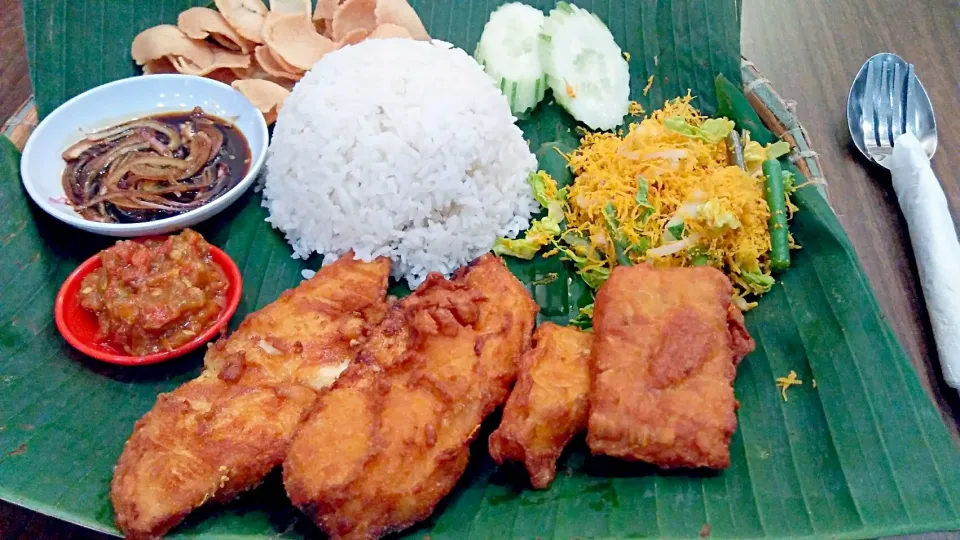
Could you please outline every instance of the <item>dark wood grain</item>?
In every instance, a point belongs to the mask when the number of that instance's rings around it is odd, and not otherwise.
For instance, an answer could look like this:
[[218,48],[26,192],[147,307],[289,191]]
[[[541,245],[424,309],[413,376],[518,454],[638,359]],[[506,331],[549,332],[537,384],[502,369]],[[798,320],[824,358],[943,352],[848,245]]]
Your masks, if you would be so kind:
[[12,114],[29,98],[31,90],[24,44],[24,37],[22,27],[22,12],[20,2],[16,0],[0,0],[0,120],[5,120]]
[[957,393],[943,383],[905,223],[890,185],[889,172],[863,160],[853,148],[845,119],[846,100],[852,80],[865,60],[877,52],[895,52],[916,66],[916,73],[930,94],[938,119],[939,147],[932,165],[945,189],[955,222],[960,221],[960,184],[955,173],[960,169],[960,123],[949,121],[960,115],[960,4],[955,0],[928,0],[906,3],[895,0],[745,0],[743,11],[742,51],[785,98],[797,101],[798,116],[810,134],[812,146],[821,153],[832,205],[851,239],[887,317],[918,370],[922,382],[931,393],[957,441],[960,404]]
[[[956,439],[960,441],[960,399],[942,380],[905,224],[889,184],[889,174],[859,158],[852,147],[845,120],[845,102],[851,81],[862,63],[875,52],[895,52],[916,65],[916,71],[931,96],[939,121],[939,148],[933,166],[946,191],[955,221],[960,221],[960,184],[954,171],[960,170],[960,123],[952,121],[960,116],[960,4],[955,0],[924,0],[916,2],[897,0],[743,0],[743,54],[752,60],[785,98],[797,101],[798,115],[809,132],[812,145],[821,153],[831,201],[856,249],[884,311]],[[5,119],[30,94],[20,21],[19,3],[14,0],[0,0],[0,119]],[[108,538],[0,501],[0,540]],[[954,533],[915,536],[928,540],[958,537]]]

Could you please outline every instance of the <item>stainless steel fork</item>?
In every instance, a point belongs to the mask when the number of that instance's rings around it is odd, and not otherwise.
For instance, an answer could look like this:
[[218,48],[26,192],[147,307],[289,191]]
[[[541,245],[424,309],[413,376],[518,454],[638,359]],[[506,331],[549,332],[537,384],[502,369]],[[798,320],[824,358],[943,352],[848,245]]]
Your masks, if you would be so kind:
[[851,136],[858,149],[875,162],[891,170],[891,182],[908,225],[924,295],[945,379],[951,387],[960,389],[960,246],[944,192],[930,165],[930,160],[936,149],[937,133],[932,104],[922,85],[913,72],[913,66],[894,54],[882,53],[869,59],[858,74],[851,88],[847,110]]
[[854,134],[854,141],[863,153],[882,166],[889,167],[885,162],[893,152],[894,140],[904,132],[911,132],[918,138],[928,158],[932,158],[937,146],[936,124],[929,98],[914,73],[914,67],[894,54],[877,54],[866,63],[858,78],[862,80],[862,85],[855,84],[850,97],[859,101],[859,134]]
[[878,58],[881,62],[872,61],[868,63],[865,96],[862,104],[863,116],[861,120],[865,143],[868,153],[881,165],[892,153],[894,139],[905,131],[906,115],[909,86],[908,82],[913,75],[913,66],[908,64],[907,70],[904,74],[902,64],[898,62],[888,62]]

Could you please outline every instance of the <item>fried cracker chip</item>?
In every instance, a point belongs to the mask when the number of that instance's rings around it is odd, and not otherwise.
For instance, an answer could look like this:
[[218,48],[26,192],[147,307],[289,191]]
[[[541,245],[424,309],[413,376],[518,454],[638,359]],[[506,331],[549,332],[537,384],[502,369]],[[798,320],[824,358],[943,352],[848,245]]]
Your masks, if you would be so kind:
[[336,11],[340,4],[340,0],[317,0],[317,4],[312,17],[313,21],[320,21],[322,20],[331,21]]
[[211,67],[215,69],[228,68],[249,68],[252,62],[250,55],[229,51],[223,49],[219,49],[215,51],[214,61]]
[[180,30],[190,38],[199,40],[212,39],[225,48],[247,54],[252,52],[255,44],[239,35],[227,22],[225,18],[218,12],[212,9],[201,7],[193,7],[179,14],[177,25]]
[[264,78],[257,79],[266,81],[271,82],[285,89],[291,93],[297,81],[294,81],[282,79]]
[[264,80],[272,82],[291,91],[296,82],[295,80],[276,77],[270,74],[260,66],[254,57],[249,68],[232,68],[231,70],[236,80]]
[[219,68],[205,75],[205,77],[229,85],[241,79],[239,78],[233,70],[238,68]]
[[332,21],[332,36],[334,40],[338,41],[357,30],[363,30],[370,34],[377,26],[375,11],[377,7],[377,0],[346,0],[336,9]]
[[312,17],[316,30],[325,37],[332,38],[332,22],[333,16],[340,3],[340,0],[317,0],[317,4]]
[[310,17],[312,9],[310,0],[269,0],[270,13],[279,13],[284,14],[297,13],[295,14],[303,13]]
[[382,39],[399,38],[412,39],[412,36],[406,28],[390,23],[386,23],[378,26],[367,38],[370,39]]
[[264,79],[269,78],[272,76],[261,68],[254,58],[251,63],[251,66],[246,68],[229,68],[236,80],[257,79]]
[[178,56],[171,57],[171,61],[178,72],[186,74],[202,76],[207,76],[217,70],[235,68],[248,68],[251,64],[250,56],[240,53],[224,50],[226,49],[214,49],[213,60],[207,64],[201,64],[194,62],[187,58]]
[[360,43],[370,35],[366,30],[362,29],[356,29],[345,36],[338,41],[337,44],[338,47]]
[[202,67],[183,57],[177,56],[169,56],[168,59],[178,73],[183,73],[197,75],[204,69]]
[[429,40],[430,37],[416,12],[409,4],[406,0],[376,0],[375,19],[378,26],[389,23],[404,27],[414,39],[423,40]]
[[278,14],[272,13],[267,16],[263,29],[263,37],[271,52],[294,67],[303,70],[310,70],[316,62],[326,54],[333,51],[337,48],[335,43],[317,32],[309,17],[299,14]]
[[164,57],[146,62],[143,66],[143,72],[145,75],[158,74],[174,74],[178,72],[168,57]]
[[270,76],[283,79],[298,80],[302,77],[303,73],[298,71],[293,71],[287,70],[277,62],[276,58],[272,53],[268,47],[264,45],[256,46],[254,57],[257,65]]
[[258,64],[255,60],[252,60],[250,68],[230,68],[237,80],[238,79],[254,79],[271,77],[268,73],[260,68]]
[[267,124],[273,124],[285,100],[290,94],[289,90],[275,83],[264,80],[253,79],[251,80],[239,80],[232,83],[233,88],[240,92],[263,114]]
[[216,7],[224,18],[235,31],[241,36],[256,43],[263,43],[262,29],[268,10],[261,0],[215,0]]
[[284,71],[292,73],[298,73],[302,75],[305,71],[289,63],[285,60],[275,51],[274,51],[267,46],[270,53],[276,64]]
[[170,56],[182,57],[197,65],[208,65],[213,63],[214,57],[214,50],[210,45],[202,41],[192,40],[176,26],[170,25],[159,25],[140,32],[135,38],[131,46],[131,56],[137,64],[143,66],[149,62]]

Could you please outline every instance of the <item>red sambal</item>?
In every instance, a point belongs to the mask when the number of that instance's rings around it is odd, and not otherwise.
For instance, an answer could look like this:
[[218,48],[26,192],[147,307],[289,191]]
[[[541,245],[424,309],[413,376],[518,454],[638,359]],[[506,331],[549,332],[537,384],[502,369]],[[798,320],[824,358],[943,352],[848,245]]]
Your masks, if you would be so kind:
[[209,244],[197,232],[188,229],[163,239],[150,239],[138,242],[122,241],[100,253],[102,267],[83,278],[78,300],[81,307],[97,314],[101,340],[132,355],[143,355],[173,350],[185,344],[212,326],[226,305],[229,282],[223,269],[212,260]]

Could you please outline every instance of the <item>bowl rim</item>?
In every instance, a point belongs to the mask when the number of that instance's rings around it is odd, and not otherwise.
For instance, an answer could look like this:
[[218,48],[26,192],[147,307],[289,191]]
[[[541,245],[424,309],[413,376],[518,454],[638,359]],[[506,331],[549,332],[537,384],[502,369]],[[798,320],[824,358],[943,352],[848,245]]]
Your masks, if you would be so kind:
[[[82,280],[87,275],[101,267],[100,251],[84,261],[65,279],[58,292],[54,307],[54,317],[57,328],[68,344],[87,356],[107,363],[125,366],[138,366],[155,364],[178,358],[196,350],[209,341],[226,328],[238,308],[242,295],[242,276],[237,265],[227,253],[211,244],[210,248],[212,260],[224,270],[230,288],[225,306],[211,326],[188,342],[175,349],[146,355],[131,355],[120,353],[109,352],[100,347],[95,346],[95,342],[85,340],[76,334],[65,314],[67,302],[77,303],[76,295],[67,297],[72,285]],[[157,235],[127,239],[138,242],[153,238],[165,238],[171,235]]]
[[[84,91],[60,105],[40,122],[26,142],[20,160],[20,170],[21,182],[31,198],[45,213],[62,222],[85,231],[103,235],[124,234],[128,236],[149,235],[193,225],[212,217],[227,207],[254,183],[266,160],[269,143],[269,130],[262,113],[241,93],[229,85],[209,78],[184,74],[153,74],[127,77],[106,83]],[[140,223],[105,223],[87,220],[78,214],[69,214],[56,207],[36,190],[41,183],[30,176],[30,165],[47,129],[53,119],[70,107],[110,88],[129,85],[149,85],[172,80],[188,80],[222,90],[228,90],[241,96],[252,111],[256,113],[255,130],[262,135],[262,143],[257,149],[251,145],[249,132],[233,124],[242,134],[250,147],[252,161],[246,175],[235,185],[212,202],[178,215]],[[152,112],[145,111],[141,117],[164,112],[156,110]],[[201,214],[199,221],[190,220]]]

